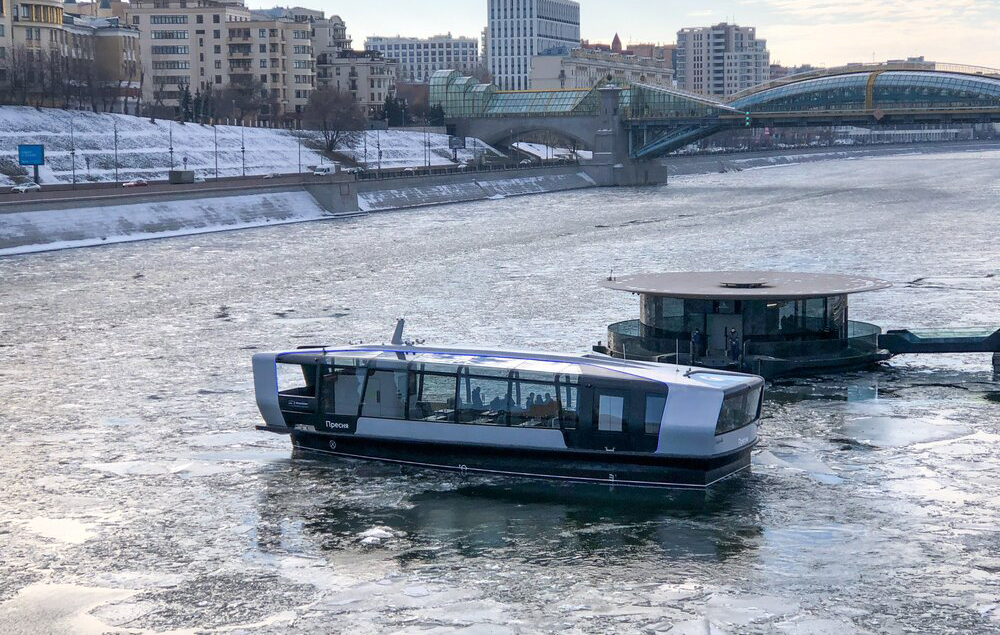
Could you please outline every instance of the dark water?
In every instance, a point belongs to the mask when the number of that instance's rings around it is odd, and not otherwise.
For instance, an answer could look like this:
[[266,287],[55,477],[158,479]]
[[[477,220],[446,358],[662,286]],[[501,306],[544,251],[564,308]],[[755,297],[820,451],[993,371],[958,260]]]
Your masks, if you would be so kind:
[[636,314],[636,299],[597,288],[608,272],[764,268],[868,274],[892,280],[894,289],[853,299],[852,316],[888,327],[1000,325],[1000,244],[989,229],[1000,215],[1000,153],[977,152],[834,162],[688,178],[659,189],[597,190],[385,214],[343,223],[315,223],[3,259],[0,268],[0,633],[698,633],[992,633],[1000,631],[1000,389],[986,355],[902,357],[875,371],[770,385],[760,446],[752,473],[700,494],[550,484],[454,475],[351,462],[315,463],[292,458],[287,439],[257,432],[249,363],[251,352],[312,341],[387,340],[396,317],[407,316],[411,335],[432,341],[583,351],[603,336],[605,324]]

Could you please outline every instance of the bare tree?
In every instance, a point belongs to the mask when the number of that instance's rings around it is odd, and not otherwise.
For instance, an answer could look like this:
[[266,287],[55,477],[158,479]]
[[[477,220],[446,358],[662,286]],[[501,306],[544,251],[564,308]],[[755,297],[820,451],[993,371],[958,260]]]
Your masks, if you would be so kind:
[[323,87],[312,92],[304,112],[303,124],[306,128],[318,130],[322,133],[327,151],[332,151],[355,137],[357,132],[364,128],[365,118],[360,106],[351,94],[328,87]]

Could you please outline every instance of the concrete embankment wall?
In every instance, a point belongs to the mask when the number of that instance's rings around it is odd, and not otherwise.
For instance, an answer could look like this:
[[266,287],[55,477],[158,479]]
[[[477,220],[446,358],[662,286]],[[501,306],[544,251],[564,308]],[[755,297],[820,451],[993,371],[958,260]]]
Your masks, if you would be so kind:
[[450,175],[416,179],[410,178],[364,182],[358,185],[358,206],[363,211],[378,211],[439,204],[491,199],[530,194],[564,191],[595,186],[595,182],[576,166],[527,171],[484,173],[469,175]]
[[728,153],[713,155],[670,156],[665,159],[670,176],[682,176],[721,172],[823,161],[924,153],[933,152],[995,150],[1000,146],[995,142],[983,141],[963,142],[950,143],[930,143],[877,146],[843,146],[780,150],[763,152]]
[[0,214],[0,256],[202,233],[322,219],[332,216],[307,193],[299,191],[255,193],[194,199],[152,200],[115,205],[109,201],[100,206],[73,207],[61,201],[57,209],[29,211],[10,211]]
[[455,174],[366,181],[340,176],[334,178],[286,177],[267,181],[223,182],[219,187],[211,182],[181,189],[160,185],[129,191],[102,189],[53,193],[50,200],[27,198],[0,201],[0,256],[247,228],[351,216],[361,213],[591,187],[595,183],[574,166],[489,173]]

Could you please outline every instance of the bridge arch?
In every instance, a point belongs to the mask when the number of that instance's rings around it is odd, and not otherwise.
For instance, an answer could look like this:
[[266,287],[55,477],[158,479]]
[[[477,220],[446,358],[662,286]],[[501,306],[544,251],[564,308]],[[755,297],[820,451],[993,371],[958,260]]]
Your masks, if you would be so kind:
[[996,108],[1000,103],[1000,78],[938,71],[909,71],[875,70],[873,71],[849,72],[821,77],[806,78],[746,94],[731,101],[728,105],[738,110],[753,112],[859,111],[876,109],[893,110]]

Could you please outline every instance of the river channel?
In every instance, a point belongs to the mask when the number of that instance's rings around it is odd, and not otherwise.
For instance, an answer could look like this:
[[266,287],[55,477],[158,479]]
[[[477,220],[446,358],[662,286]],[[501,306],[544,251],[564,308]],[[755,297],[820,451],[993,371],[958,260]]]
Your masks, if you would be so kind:
[[292,458],[288,438],[258,432],[249,361],[253,352],[303,344],[387,341],[398,316],[408,318],[408,336],[434,342],[583,352],[605,336],[606,324],[638,315],[638,299],[598,287],[607,275],[673,270],[764,269],[851,273],[888,279],[893,289],[852,297],[851,318],[893,327],[1000,326],[1000,151],[977,150],[836,161],[676,178],[667,187],[589,190],[384,213],[347,219],[0,258],[0,633],[205,633],[496,634],[519,633],[827,634],[996,633],[1000,630],[1000,388],[987,355],[903,356],[876,370],[769,384],[753,471],[699,494],[524,482],[350,462],[319,463]]

